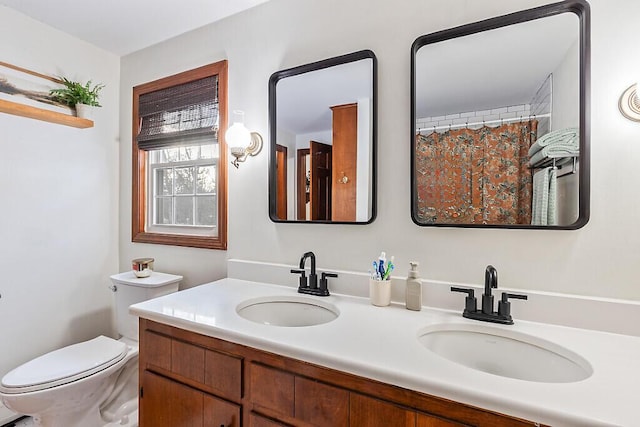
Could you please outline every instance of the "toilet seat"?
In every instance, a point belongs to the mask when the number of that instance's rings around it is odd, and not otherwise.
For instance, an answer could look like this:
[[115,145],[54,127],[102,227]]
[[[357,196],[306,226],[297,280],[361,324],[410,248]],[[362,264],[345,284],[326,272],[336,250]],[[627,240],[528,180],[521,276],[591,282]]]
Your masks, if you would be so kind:
[[37,391],[69,383],[84,378],[109,367],[123,359],[128,351],[128,346],[123,342],[103,336],[99,336],[93,339],[56,350],[32,360],[11,371],[3,377],[0,386],[0,392],[8,394],[16,394]]

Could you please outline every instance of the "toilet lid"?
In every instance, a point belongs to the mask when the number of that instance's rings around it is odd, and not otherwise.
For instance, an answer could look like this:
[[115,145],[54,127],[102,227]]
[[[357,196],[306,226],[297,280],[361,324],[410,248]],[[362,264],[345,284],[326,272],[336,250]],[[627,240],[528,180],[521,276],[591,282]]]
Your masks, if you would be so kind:
[[99,336],[93,339],[56,350],[32,360],[14,369],[4,376],[1,383],[3,391],[7,393],[19,393],[44,389],[71,382],[83,378],[108,367],[114,364],[125,357],[128,349],[125,343],[103,336]]

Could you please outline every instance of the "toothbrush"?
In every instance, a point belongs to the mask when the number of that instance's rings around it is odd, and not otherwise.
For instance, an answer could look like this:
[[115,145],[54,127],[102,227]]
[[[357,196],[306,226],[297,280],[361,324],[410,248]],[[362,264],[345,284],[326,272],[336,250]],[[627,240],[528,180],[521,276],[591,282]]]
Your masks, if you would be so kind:
[[[378,280],[379,280],[379,273],[378,264],[374,259],[373,264],[375,275],[375,279]],[[373,278],[374,278],[373,274],[372,277]]]
[[388,280],[389,277],[395,266],[390,262],[389,261],[388,267],[383,277],[383,280]]
[[384,265],[386,260],[386,255],[384,251],[380,254],[378,262],[378,276],[382,279],[385,273],[385,269]]

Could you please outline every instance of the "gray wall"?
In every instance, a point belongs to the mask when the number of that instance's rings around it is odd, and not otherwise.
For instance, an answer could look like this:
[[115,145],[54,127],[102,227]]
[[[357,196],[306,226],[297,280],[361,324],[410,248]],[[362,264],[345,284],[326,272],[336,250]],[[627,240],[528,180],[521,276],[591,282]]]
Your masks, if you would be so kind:
[[[118,272],[118,159],[119,57],[113,55],[29,18],[6,7],[0,6],[1,61],[52,76],[62,75],[73,80],[100,82],[107,84],[101,95],[102,108],[96,111],[95,128],[81,129],[0,113],[0,192],[3,198],[0,213],[0,296],[0,377],[13,368],[37,356],[62,346],[92,338],[99,334],[111,335],[113,331],[111,314],[112,292],[108,290],[109,275]],[[3,418],[3,408],[0,404],[0,425]]]
[[[592,188],[591,221],[579,231],[487,230],[418,227],[410,220],[409,127],[410,101],[410,46],[414,39],[423,34],[538,5],[548,1],[454,0],[406,0],[398,3],[379,0],[273,0],[254,9],[122,58],[121,105],[120,268],[126,269],[131,258],[142,255],[155,256],[157,268],[186,275],[186,287],[226,276],[226,257],[294,264],[305,250],[314,250],[321,268],[366,271],[381,249],[395,256],[398,276],[406,274],[409,260],[418,260],[423,278],[480,284],[486,264],[493,264],[499,270],[501,286],[615,298],[640,299],[636,267],[640,254],[640,228],[635,226],[640,206],[639,197],[628,197],[628,183],[639,182],[640,126],[624,119],[617,110],[618,95],[631,83],[640,59],[626,53],[636,50],[635,22],[640,13],[640,2],[592,0]],[[361,49],[373,49],[379,60],[378,122],[379,152],[379,192],[378,219],[369,226],[274,224],[268,218],[267,172],[268,150],[241,165],[240,169],[229,168],[229,252],[130,244],[131,171],[131,86],[226,58],[229,62],[229,108],[245,110],[247,126],[268,138],[268,78],[275,71]]]

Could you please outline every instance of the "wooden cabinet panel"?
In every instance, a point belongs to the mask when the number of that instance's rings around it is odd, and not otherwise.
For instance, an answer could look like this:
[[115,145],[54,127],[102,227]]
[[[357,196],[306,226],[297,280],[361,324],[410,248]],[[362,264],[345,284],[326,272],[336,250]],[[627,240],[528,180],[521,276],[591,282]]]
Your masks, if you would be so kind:
[[140,401],[140,426],[146,426],[197,427],[203,427],[203,396],[201,392],[146,371],[143,374],[143,395]]
[[227,397],[231,399],[238,400],[242,399],[242,358],[233,356],[210,350],[206,350],[205,355],[205,364],[204,383],[220,393],[223,397]]
[[171,415],[171,407],[165,403],[170,399],[171,393],[171,382],[147,371],[142,371],[140,388],[141,386],[144,391],[143,397],[139,398],[139,422],[140,426],[161,426],[170,425]]
[[498,427],[533,426],[539,424],[398,387],[286,357],[141,319],[140,356],[141,370],[140,381],[143,392],[140,402],[140,427],[238,427],[242,425],[254,427],[307,427],[311,426],[334,427],[348,426],[357,427]]
[[204,413],[204,397],[203,393],[189,387],[176,382],[171,381],[171,398],[163,403],[171,408],[172,415],[171,422],[167,427],[203,427]]
[[416,412],[384,401],[372,398],[356,393],[350,393],[350,427],[416,427]]
[[252,412],[249,417],[249,427],[290,427],[289,425],[266,418]]
[[294,375],[286,372],[266,367],[252,362],[250,370],[250,390],[252,403],[274,410],[282,414],[294,417]]
[[158,375],[145,371],[143,375],[143,396],[140,401],[140,426],[165,427],[240,427],[240,406],[217,398]]
[[203,427],[241,427],[240,418],[241,407],[238,405],[230,403],[206,394],[205,393],[203,399],[204,407],[203,414],[204,422]]
[[343,389],[325,384],[312,380],[296,376],[295,379],[295,418],[299,420],[311,423],[318,426],[330,426],[337,427],[349,425],[349,392]]
[[171,369],[171,357],[172,353],[171,348],[171,339],[167,337],[148,331],[144,331],[140,341],[142,345],[140,349],[146,363],[168,370]]
[[462,424],[429,415],[428,414],[418,413],[416,420],[416,427],[464,427],[468,425]]
[[180,341],[172,340],[171,353],[171,371],[176,374],[204,384],[205,349]]

